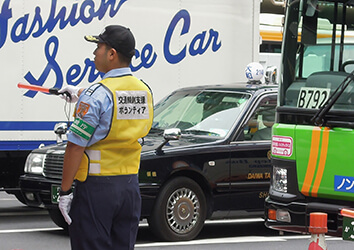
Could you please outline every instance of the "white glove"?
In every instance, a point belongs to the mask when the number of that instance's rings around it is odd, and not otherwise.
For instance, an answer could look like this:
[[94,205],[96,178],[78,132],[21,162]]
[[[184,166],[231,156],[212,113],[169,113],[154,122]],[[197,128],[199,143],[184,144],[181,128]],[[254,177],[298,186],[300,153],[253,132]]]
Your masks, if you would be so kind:
[[[73,103],[77,102],[79,98],[78,93],[80,89],[79,87],[70,85],[67,85],[59,90],[58,93],[61,93],[60,98],[66,100],[68,102]],[[65,92],[69,93],[71,97],[71,100],[70,98]]]
[[69,215],[69,212],[70,210],[73,197],[73,193],[68,194],[70,195],[64,195],[59,197],[59,208],[64,218],[68,225],[70,225],[72,221],[72,220]]

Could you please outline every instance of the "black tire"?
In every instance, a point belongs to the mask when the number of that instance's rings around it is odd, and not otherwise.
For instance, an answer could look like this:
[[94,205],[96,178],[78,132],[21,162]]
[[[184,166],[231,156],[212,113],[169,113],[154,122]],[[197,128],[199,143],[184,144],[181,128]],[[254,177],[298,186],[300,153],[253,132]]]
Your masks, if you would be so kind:
[[57,226],[62,228],[67,231],[68,229],[68,224],[66,222],[59,209],[49,209],[48,211],[52,220]]
[[200,232],[206,219],[207,205],[205,196],[200,186],[196,182],[189,178],[185,177],[176,177],[168,182],[161,190],[156,200],[154,208],[150,217],[148,220],[150,227],[155,235],[162,240],[167,241],[185,241],[194,239]]

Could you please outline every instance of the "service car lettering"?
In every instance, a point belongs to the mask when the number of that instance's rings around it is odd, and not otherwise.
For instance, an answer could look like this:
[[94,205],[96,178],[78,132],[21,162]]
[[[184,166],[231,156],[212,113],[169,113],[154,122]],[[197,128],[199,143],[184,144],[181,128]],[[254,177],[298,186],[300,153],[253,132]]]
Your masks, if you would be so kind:
[[[182,26],[183,25],[182,29],[180,33],[181,36],[189,32],[190,27],[191,23],[191,19],[190,15],[187,10],[180,10],[175,16],[172,20],[169,26],[165,37],[164,44],[164,54],[167,61],[172,64],[175,64],[181,61],[186,57],[187,51],[187,45],[185,45],[181,51],[176,54],[172,54],[170,48],[171,38],[178,23],[183,20]],[[205,31],[198,34],[193,38],[189,46],[189,54],[192,56],[200,55],[204,54],[210,45],[213,52],[216,52],[221,46],[221,41],[218,42],[219,34],[216,30],[210,29],[209,31],[209,35],[208,39],[206,43],[204,41],[207,36]]]
[[[76,86],[83,82],[93,83],[104,74],[95,70],[94,62],[88,58],[82,60],[78,59],[71,61],[78,61],[82,64],[67,65],[58,59],[60,54],[66,54],[68,51],[60,51],[60,42],[72,42],[66,37],[59,37],[60,30],[71,29],[76,26],[88,25],[94,22],[99,22],[107,16],[110,19],[118,15],[121,9],[131,2],[130,0],[90,1],[74,1],[63,6],[61,2],[57,0],[45,1],[45,4],[34,6],[32,13],[25,13],[21,16],[14,16],[18,11],[13,11],[10,0],[4,0],[0,8],[0,49],[6,49],[6,45],[10,42],[18,44],[21,48],[27,39],[45,37],[46,43],[38,40],[37,44],[43,44],[46,61],[42,59],[43,63],[43,72],[34,74],[30,69],[24,69],[25,74],[24,77],[29,84],[43,86],[46,81],[54,82],[54,87],[59,89],[63,87],[64,80],[68,85]],[[188,57],[200,56],[208,51],[217,52],[222,46],[219,32],[211,28],[202,30],[198,32],[193,33],[191,39],[187,41],[179,51],[175,52],[175,44],[180,44],[180,38],[190,36],[191,24],[191,16],[187,9],[182,9],[173,16],[169,24],[161,25],[161,27],[168,27],[164,36],[162,36],[162,48],[155,49],[152,43],[143,44],[140,50],[138,47],[130,67],[133,72],[140,70],[142,68],[148,69],[155,65],[159,57],[156,51],[163,51],[163,59],[170,64],[175,64],[180,63]],[[23,95],[32,98],[36,96],[38,92],[30,90]],[[49,14],[41,10],[48,9]],[[55,77],[48,80],[51,75]]]

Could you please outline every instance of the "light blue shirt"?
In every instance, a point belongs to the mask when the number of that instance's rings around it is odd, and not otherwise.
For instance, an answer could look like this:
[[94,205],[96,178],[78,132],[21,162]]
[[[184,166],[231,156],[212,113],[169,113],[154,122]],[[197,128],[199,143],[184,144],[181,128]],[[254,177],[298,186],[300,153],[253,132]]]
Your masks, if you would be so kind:
[[[69,130],[67,137],[69,141],[77,145],[84,147],[88,147],[105,138],[108,134],[110,127],[112,119],[113,113],[113,103],[112,96],[109,90],[104,87],[100,84],[97,83],[92,85],[81,93],[76,108],[78,108],[82,102],[89,106],[86,114],[81,119],[95,128],[95,130],[90,139],[86,140]],[[102,79],[105,79],[111,77],[116,77],[126,75],[132,75],[131,68],[127,67],[123,68],[114,69],[108,72],[104,75]]]

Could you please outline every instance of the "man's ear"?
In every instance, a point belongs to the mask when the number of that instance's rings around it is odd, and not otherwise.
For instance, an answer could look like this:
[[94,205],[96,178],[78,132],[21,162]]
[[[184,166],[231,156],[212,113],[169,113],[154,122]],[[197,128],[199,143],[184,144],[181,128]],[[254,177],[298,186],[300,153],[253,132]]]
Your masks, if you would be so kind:
[[115,57],[118,57],[117,51],[113,48],[111,48],[108,53],[109,56],[111,60],[114,60]]

